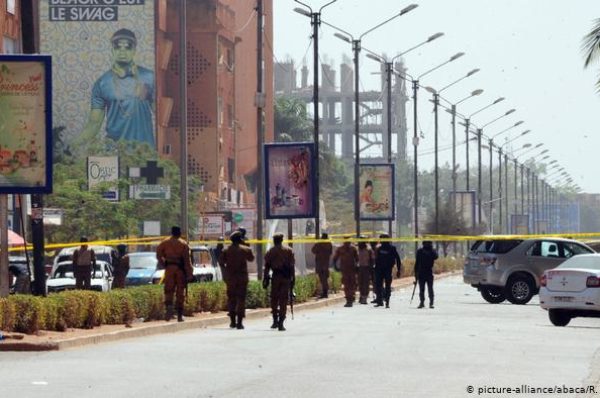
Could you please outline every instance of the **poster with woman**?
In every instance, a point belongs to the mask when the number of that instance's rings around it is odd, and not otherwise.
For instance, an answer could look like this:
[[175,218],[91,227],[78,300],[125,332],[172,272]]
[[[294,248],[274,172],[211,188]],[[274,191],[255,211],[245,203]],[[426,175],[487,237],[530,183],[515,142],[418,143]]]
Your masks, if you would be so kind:
[[265,144],[264,149],[265,169],[266,219],[314,218],[316,204],[315,191],[316,187],[315,180],[315,174],[313,165],[314,159],[314,143],[287,143],[285,144]]
[[52,147],[51,128],[52,124],[51,93],[51,56],[17,55],[1,55],[0,60],[0,193],[52,193]]
[[359,203],[359,216],[360,220],[393,220],[395,216],[395,199],[394,195],[395,175],[394,164],[361,164],[359,167],[359,182],[360,186]]

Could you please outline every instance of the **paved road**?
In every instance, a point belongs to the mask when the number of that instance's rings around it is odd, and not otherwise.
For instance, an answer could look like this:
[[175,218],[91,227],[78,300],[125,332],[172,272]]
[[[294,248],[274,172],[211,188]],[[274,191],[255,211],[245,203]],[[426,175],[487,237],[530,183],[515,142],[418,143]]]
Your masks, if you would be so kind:
[[[0,353],[0,389],[2,397],[352,397],[460,397],[477,396],[477,389],[484,387],[516,387],[526,384],[533,387],[569,386],[578,387],[594,380],[600,393],[599,363],[600,319],[576,319],[566,329],[550,326],[546,313],[535,304],[523,306],[485,304],[474,289],[462,284],[460,277],[453,277],[437,284],[438,302],[434,310],[409,307],[409,289],[393,293],[392,308],[388,310],[362,306],[349,309],[339,307],[298,313],[285,333],[269,330],[270,319],[249,321],[244,332],[222,327],[157,336],[49,353]],[[465,391],[470,384],[476,392],[470,395]],[[572,396],[576,395],[519,395],[514,396]],[[488,394],[483,396],[511,396]]]

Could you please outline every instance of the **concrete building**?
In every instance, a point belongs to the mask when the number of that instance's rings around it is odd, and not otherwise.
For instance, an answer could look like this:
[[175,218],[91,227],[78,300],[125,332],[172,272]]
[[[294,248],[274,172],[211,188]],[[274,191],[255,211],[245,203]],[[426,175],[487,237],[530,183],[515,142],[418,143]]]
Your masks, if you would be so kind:
[[0,0],[0,30],[2,33],[2,39],[0,42],[0,53],[8,54],[21,53],[21,35],[20,0]]
[[[339,80],[335,69],[326,64],[321,64],[321,83],[319,99],[321,104],[321,126],[322,138],[333,151],[349,162],[353,162],[354,152],[354,72],[350,61],[341,63],[339,70]],[[384,149],[387,145],[387,112],[386,77],[382,69],[381,80],[381,89],[360,92],[360,113],[361,151],[368,151],[375,154],[366,157],[383,158]],[[308,86],[308,76],[309,72],[307,67],[298,68],[292,61],[275,64],[275,87],[276,95],[288,96],[301,99],[312,109],[313,93],[312,85]],[[392,133],[396,138],[396,144],[392,151],[398,159],[406,159],[407,132],[406,111],[407,94],[404,80],[394,77],[392,89]],[[395,70],[404,70],[403,64],[398,62]],[[300,87],[297,82],[297,69],[300,69]],[[376,152],[369,149],[375,146]]]
[[[255,204],[253,193],[256,179],[257,153],[257,112],[255,104],[257,65],[257,50],[256,1],[216,0],[199,0],[187,3],[188,151],[188,172],[201,180],[208,195],[208,210],[221,210],[231,207]],[[179,115],[179,22],[178,17],[180,1],[172,0],[160,0],[158,12],[157,47],[157,98],[158,148],[160,155],[179,161],[180,120]],[[264,39],[265,142],[272,140],[273,130],[272,44],[273,40],[272,0],[264,0]]]

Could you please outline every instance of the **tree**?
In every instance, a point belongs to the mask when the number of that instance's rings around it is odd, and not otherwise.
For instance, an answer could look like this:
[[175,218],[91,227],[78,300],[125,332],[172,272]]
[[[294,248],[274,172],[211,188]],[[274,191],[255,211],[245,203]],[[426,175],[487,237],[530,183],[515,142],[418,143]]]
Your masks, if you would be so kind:
[[[587,69],[591,64],[600,61],[600,18],[594,21],[592,30],[588,34],[584,36],[583,41],[582,47],[584,54],[584,65]],[[596,84],[597,91],[600,92],[600,77]]]
[[[466,225],[464,220],[456,209],[453,209],[451,200],[446,200],[442,207],[440,205],[439,218],[439,226],[436,230],[435,212],[431,214],[426,225],[427,234],[444,235],[465,235],[469,233],[469,229]],[[446,256],[448,247],[451,242],[446,241],[441,242],[443,250],[444,256]]]
[[279,97],[275,100],[275,113],[274,117],[275,133],[275,140],[279,142],[296,142],[309,141],[312,139],[313,125],[307,114],[306,105],[302,100],[285,96]]

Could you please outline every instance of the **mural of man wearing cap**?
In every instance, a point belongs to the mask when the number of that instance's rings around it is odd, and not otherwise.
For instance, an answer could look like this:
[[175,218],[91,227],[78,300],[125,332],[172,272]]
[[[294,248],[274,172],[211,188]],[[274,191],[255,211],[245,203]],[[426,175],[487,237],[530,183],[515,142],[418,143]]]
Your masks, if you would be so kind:
[[155,84],[154,71],[135,64],[135,57],[137,45],[137,39],[134,32],[128,29],[119,29],[112,36],[110,40],[112,47],[112,64],[111,69],[103,74],[94,84],[91,97],[91,112],[81,137],[83,142],[93,142],[97,138],[106,117],[106,136],[115,141],[124,140],[146,142],[153,148],[155,144],[152,113],[155,91]]

